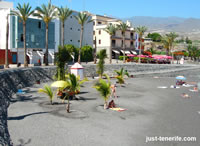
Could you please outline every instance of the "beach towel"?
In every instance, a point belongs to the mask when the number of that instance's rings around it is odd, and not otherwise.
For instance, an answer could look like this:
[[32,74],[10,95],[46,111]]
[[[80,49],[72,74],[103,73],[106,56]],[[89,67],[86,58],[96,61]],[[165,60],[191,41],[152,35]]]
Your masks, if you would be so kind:
[[118,108],[108,108],[115,111],[120,111],[118,112],[123,111],[124,111],[128,109]]
[[198,90],[189,89],[189,91],[194,92],[198,92]]

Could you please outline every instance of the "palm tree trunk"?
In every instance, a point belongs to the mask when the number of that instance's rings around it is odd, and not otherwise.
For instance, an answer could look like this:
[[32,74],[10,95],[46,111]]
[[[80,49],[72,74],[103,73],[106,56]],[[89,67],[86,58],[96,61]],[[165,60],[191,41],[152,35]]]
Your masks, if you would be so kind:
[[83,33],[84,29],[82,24],[81,28],[80,41],[80,46],[79,51],[78,62],[80,65],[81,61],[81,51],[83,38]]
[[28,67],[27,57],[26,52],[27,54],[26,40],[26,22],[23,22],[23,33],[24,47],[24,67]]
[[64,48],[64,20],[62,23],[62,45]]
[[140,36],[140,43],[139,56],[139,65],[141,62],[141,55],[142,43],[142,36]]
[[166,48],[166,55],[169,56],[169,48]]
[[45,65],[48,66],[48,23],[46,23],[46,46],[45,59]]
[[123,63],[125,63],[125,31],[123,34]]
[[9,68],[9,64],[8,55],[8,43],[9,31],[9,27],[8,16],[7,14],[7,19],[6,32],[6,46],[5,59],[5,67],[8,68]]
[[109,55],[109,59],[111,65],[112,62],[112,35],[110,35],[110,44]]
[[70,112],[70,108],[69,97],[71,96],[68,96],[68,100],[67,107],[67,112],[69,113]]

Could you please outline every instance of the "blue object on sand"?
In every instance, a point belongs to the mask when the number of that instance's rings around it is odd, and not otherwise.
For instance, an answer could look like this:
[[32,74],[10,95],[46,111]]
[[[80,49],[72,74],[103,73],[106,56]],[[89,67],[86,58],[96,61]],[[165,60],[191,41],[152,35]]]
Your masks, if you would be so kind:
[[25,91],[24,93],[22,89],[18,89],[17,94],[25,94]]

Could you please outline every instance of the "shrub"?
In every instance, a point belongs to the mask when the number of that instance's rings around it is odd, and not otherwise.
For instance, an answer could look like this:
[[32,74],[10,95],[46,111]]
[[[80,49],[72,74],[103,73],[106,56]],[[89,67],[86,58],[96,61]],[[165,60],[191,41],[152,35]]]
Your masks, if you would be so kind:
[[148,55],[148,56],[153,54],[149,51],[145,51],[144,50],[143,55]]
[[83,46],[81,50],[81,60],[82,62],[86,62],[93,61],[93,48],[90,46]]
[[[119,60],[123,60],[123,56],[119,56]],[[125,56],[125,60],[129,59],[128,58],[128,56]]]
[[135,57],[133,58],[134,62],[138,62],[139,58],[140,57]]

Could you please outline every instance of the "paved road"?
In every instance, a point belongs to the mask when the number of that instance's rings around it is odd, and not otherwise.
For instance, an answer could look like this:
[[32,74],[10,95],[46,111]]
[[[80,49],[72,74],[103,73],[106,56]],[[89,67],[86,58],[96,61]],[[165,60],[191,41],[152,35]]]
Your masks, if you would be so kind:
[[[36,93],[40,85],[34,85],[33,87],[24,89],[27,93],[24,95],[14,99],[14,102],[10,106],[8,112],[9,117],[8,124],[11,137],[15,145],[42,146],[83,146],[113,146],[111,145],[120,146],[200,146],[200,114],[198,113],[200,110],[200,98],[199,93],[189,92],[190,88],[182,87],[179,89],[172,89],[168,87],[175,83],[175,78],[135,78],[127,80],[126,87],[117,86],[117,93],[119,98],[115,100],[117,106],[128,109],[127,111],[119,112],[102,109],[103,100],[93,87],[94,80],[86,83],[84,88],[82,88],[82,94],[78,95],[82,100],[76,101],[71,101],[71,108],[72,112],[69,114],[66,113],[64,104],[59,104],[60,100],[55,100],[55,102],[59,102],[53,106],[48,104],[48,98],[44,95]],[[191,137],[193,136],[197,138],[197,142],[178,142],[174,141],[170,142],[150,142],[146,143],[146,136],[168,136],[172,137],[176,136],[185,137]],[[188,77],[187,81],[193,81],[197,82],[199,80],[197,71],[191,71],[185,73]],[[185,99],[181,97],[182,92],[190,95],[191,99]],[[158,86],[167,86],[167,89],[159,89]]]

